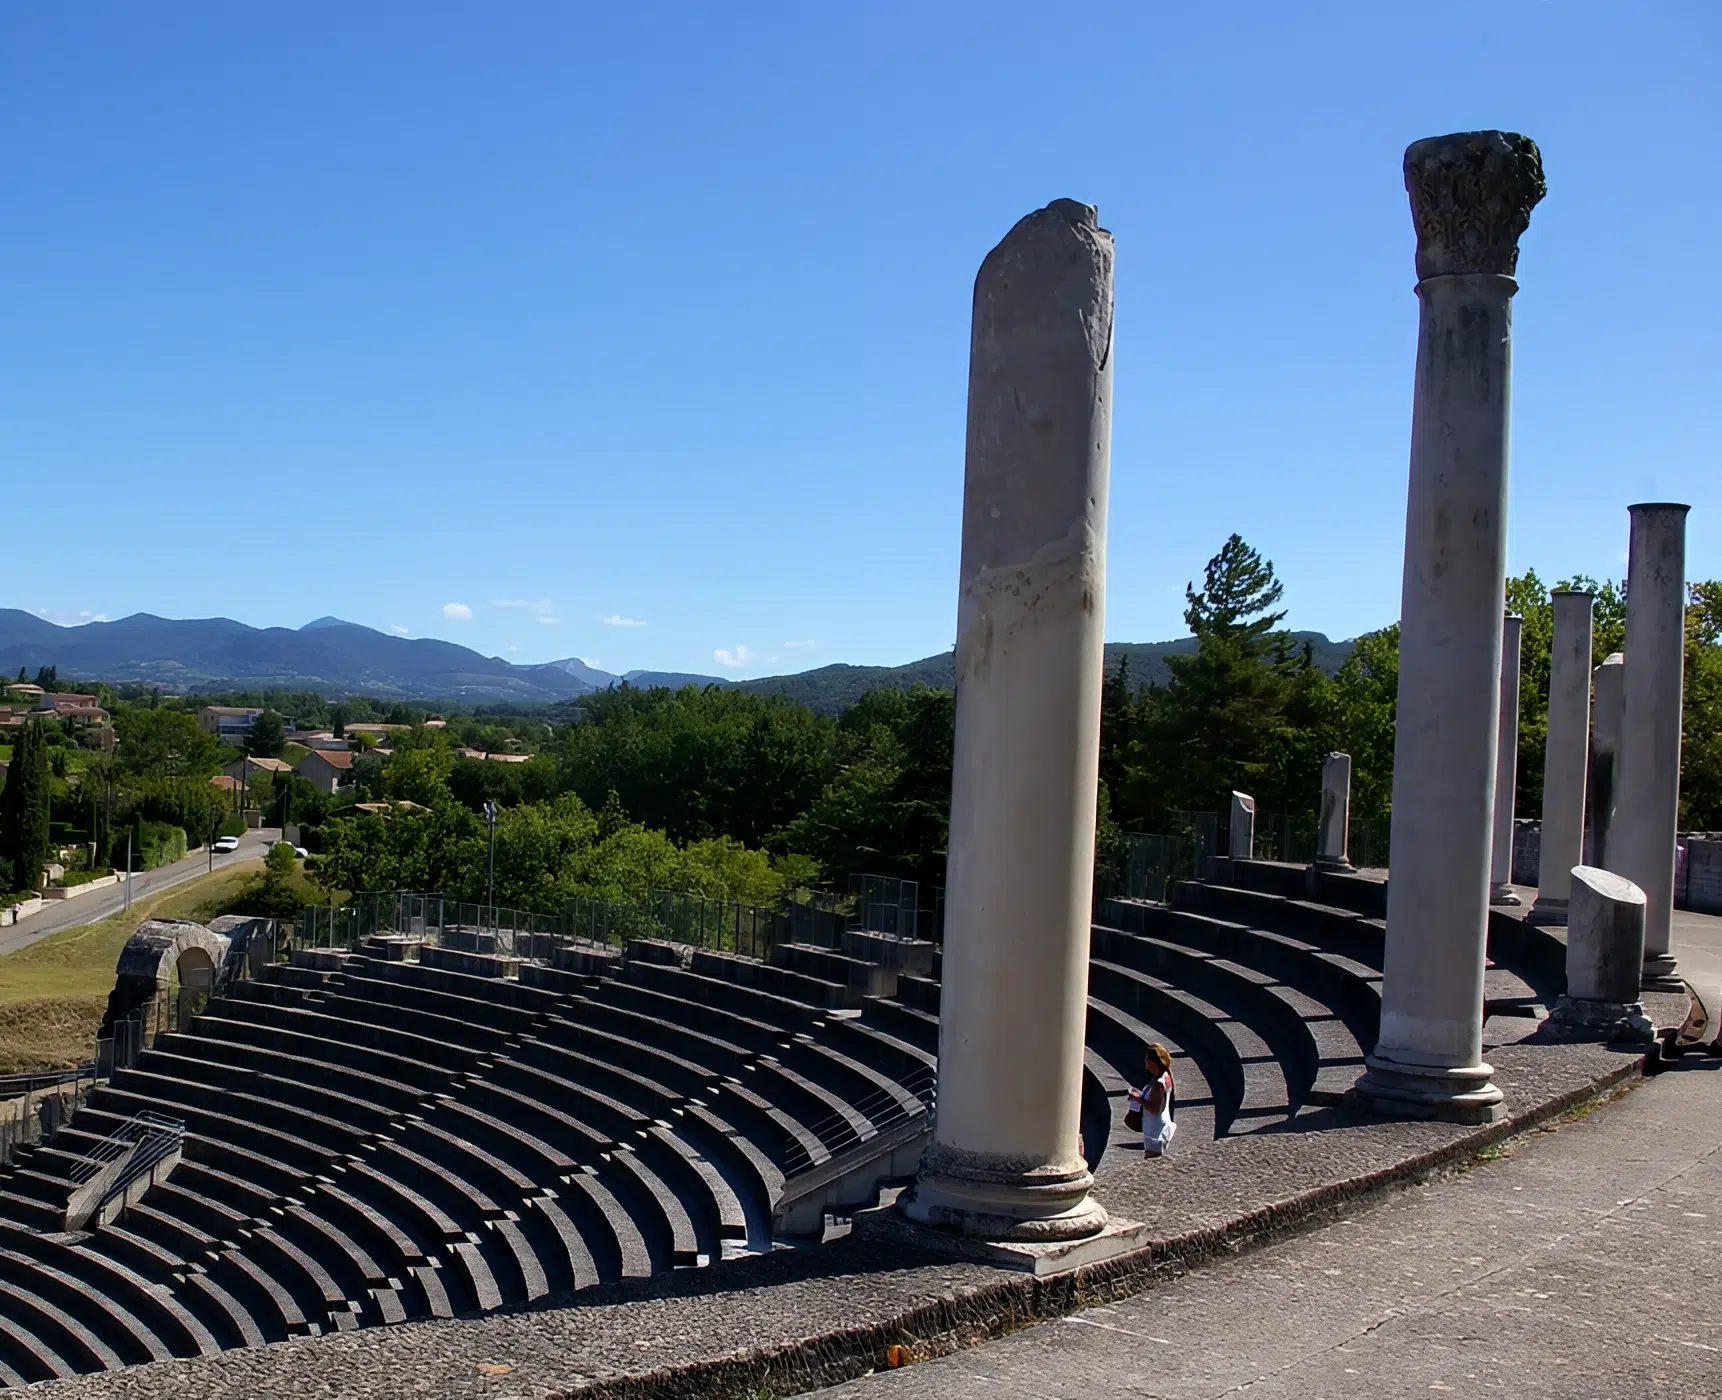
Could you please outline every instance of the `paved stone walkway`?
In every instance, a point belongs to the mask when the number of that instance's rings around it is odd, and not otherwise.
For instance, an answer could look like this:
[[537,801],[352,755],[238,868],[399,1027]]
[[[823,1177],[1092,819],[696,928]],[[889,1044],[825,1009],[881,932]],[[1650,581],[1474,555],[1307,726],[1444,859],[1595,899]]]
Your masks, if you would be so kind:
[[1587,1118],[1522,1139],[1501,1159],[1479,1164],[1463,1177],[1419,1188],[1311,1235],[1190,1276],[1126,1302],[1046,1324],[975,1349],[819,1393],[840,1400],[1069,1400],[1124,1396],[1179,1400],[1240,1395],[1256,1400],[1374,1400],[1389,1396],[1528,1395],[1604,1399],[1648,1395],[1710,1400],[1722,1395],[1722,1059],[1689,1060]]

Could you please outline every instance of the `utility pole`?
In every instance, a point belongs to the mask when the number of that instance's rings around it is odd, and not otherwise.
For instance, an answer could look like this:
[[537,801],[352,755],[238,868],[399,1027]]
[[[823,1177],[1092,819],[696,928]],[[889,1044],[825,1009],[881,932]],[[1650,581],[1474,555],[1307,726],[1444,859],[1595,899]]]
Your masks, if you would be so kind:
[[132,854],[133,832],[128,829],[124,908],[128,913],[131,905],[132,887]]

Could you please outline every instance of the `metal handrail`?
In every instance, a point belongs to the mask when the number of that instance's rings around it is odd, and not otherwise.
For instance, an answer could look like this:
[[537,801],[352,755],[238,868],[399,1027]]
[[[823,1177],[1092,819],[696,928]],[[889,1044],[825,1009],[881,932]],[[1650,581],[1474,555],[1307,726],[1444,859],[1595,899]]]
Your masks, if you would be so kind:
[[[786,1182],[860,1152],[890,1129],[915,1117],[931,1115],[935,1105],[937,1070],[927,1065],[897,1083],[896,1088],[912,1096],[915,1106],[905,1102],[899,1093],[884,1087],[849,1106],[853,1112],[867,1119],[870,1130],[857,1134],[856,1140],[818,1160],[797,1140],[783,1174]],[[804,1127],[818,1140],[827,1129],[853,1125],[849,1114],[839,1112]]]
[[185,1126],[183,1121],[145,1110],[129,1119],[89,1151],[72,1169],[68,1176],[74,1186],[82,1185],[95,1177],[104,1169],[141,1144],[148,1150],[157,1141],[176,1143],[183,1140]]
[[160,1162],[183,1147],[184,1125],[176,1120],[160,1119],[161,1123],[173,1126],[155,1132],[140,1141],[137,1151],[127,1162],[125,1167],[108,1186],[91,1214],[99,1220],[108,1203],[126,1192],[134,1181],[152,1171]]

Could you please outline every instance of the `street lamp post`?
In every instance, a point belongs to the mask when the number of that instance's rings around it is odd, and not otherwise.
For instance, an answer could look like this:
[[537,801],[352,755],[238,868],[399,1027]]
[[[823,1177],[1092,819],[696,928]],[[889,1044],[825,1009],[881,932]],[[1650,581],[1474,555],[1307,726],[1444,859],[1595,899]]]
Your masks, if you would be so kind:
[[495,839],[496,824],[498,809],[494,800],[488,800],[484,803],[483,812],[488,828],[487,893],[487,903],[493,928],[495,924],[494,887]]

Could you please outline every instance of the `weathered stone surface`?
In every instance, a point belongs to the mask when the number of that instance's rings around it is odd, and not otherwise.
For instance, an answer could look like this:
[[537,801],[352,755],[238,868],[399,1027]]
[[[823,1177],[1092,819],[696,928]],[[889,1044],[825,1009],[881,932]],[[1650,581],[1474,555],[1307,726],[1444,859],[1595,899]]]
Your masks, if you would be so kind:
[[1385,1111],[1450,1113],[1463,1119],[1500,1112],[1501,1097],[1481,1056],[1482,994],[1501,678],[1513,279],[1507,275],[1516,267],[1516,240],[1544,189],[1536,148],[1522,137],[1484,131],[1417,142],[1406,153],[1405,174],[1417,234],[1420,314],[1409,475],[1392,809],[1393,876],[1389,884],[1381,1034],[1358,1089],[1363,1101]]
[[1235,860],[1250,860],[1254,858],[1254,832],[1256,805],[1253,796],[1234,791],[1231,796],[1228,836],[1228,856]]
[[1323,765],[1323,783],[1320,812],[1318,851],[1315,863],[1322,870],[1344,872],[1353,870],[1349,857],[1349,807],[1352,760],[1348,753],[1335,752],[1327,755]]
[[1680,764],[1685,630],[1685,534],[1688,505],[1656,503],[1631,505],[1623,711],[1616,811],[1609,838],[1609,867],[1639,886],[1646,898],[1644,986],[1674,991],[1681,984],[1670,948]]
[[1552,596],[1553,624],[1542,821],[1539,836],[1538,896],[1529,916],[1534,922],[1563,923],[1566,919],[1572,868],[1584,862],[1583,836],[1590,725],[1593,595],[1582,591],[1556,590]]
[[1509,614],[1503,618],[1502,650],[1491,851],[1491,904],[1515,906],[1522,902],[1512,888],[1514,824],[1519,728],[1519,704],[1523,617]]
[[1577,866],[1570,873],[1567,952],[1567,991],[1550,1014],[1557,1026],[1606,1038],[1649,1042],[1654,1031],[1638,998],[1644,945],[1645,895],[1638,887],[1616,874],[1595,867]]
[[1092,1179],[1078,1146],[1102,671],[1104,564],[1112,391],[1113,244],[1091,206],[1061,199],[1021,220],[983,262],[974,290],[956,669],[957,693],[941,1018],[940,1106],[936,1134],[903,1209],[918,1222],[989,1237],[1066,1238],[1096,1233],[1107,1216],[1088,1195]]
[[1540,156],[1536,143],[1516,133],[1488,130],[1428,138],[1413,143],[1404,154],[1404,178],[1417,238],[1416,272],[1420,279],[1463,274],[1515,274],[1519,239],[1528,227],[1531,211],[1547,192]]

